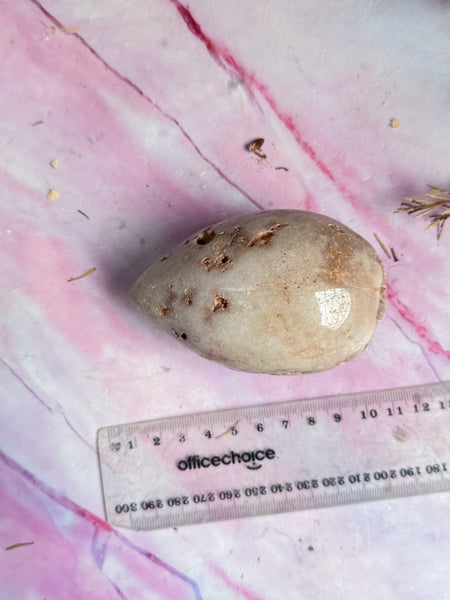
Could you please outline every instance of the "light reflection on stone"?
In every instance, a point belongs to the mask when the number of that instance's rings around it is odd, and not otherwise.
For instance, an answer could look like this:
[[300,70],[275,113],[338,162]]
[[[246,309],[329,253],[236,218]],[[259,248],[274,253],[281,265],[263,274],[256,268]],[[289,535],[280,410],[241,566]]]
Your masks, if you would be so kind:
[[349,315],[351,307],[351,297],[347,290],[343,288],[333,288],[314,293],[319,307],[322,325],[330,329],[335,330],[339,329],[343,324]]

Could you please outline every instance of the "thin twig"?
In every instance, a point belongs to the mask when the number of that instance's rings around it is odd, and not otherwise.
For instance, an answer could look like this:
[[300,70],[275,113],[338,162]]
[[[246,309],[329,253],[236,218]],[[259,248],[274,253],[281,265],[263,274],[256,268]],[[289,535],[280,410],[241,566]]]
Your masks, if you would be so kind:
[[391,256],[389,252],[380,239],[376,233],[373,234],[373,235],[388,258],[391,259]]
[[96,267],[93,267],[81,275],[79,276],[70,278],[67,282],[72,282],[83,278],[90,275],[91,274],[95,271],[96,271]]
[[4,549],[8,551],[24,546],[33,545],[34,543],[32,540],[31,542],[27,542],[17,543],[9,546]]
[[233,431],[235,429],[236,429],[239,423],[239,421],[236,421],[233,425],[224,432],[215,438],[216,439],[218,439]]

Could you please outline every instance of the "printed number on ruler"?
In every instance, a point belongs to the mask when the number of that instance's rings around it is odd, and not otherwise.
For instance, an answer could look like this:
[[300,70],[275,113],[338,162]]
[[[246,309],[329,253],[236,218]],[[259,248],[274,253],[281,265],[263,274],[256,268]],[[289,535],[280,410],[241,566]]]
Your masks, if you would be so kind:
[[104,428],[99,431],[98,441],[107,518],[111,524],[138,529],[148,529],[382,499],[450,490],[450,441],[447,432],[450,425],[450,382],[414,387],[236,409]]

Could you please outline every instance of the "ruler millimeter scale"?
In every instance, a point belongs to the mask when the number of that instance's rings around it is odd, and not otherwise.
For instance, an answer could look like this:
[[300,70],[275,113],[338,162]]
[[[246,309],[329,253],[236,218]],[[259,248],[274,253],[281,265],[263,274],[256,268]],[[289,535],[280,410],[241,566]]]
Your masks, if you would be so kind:
[[450,491],[450,381],[426,385],[233,409],[101,428],[98,433],[98,445],[107,518],[112,525],[137,529],[152,529],[377,500]]

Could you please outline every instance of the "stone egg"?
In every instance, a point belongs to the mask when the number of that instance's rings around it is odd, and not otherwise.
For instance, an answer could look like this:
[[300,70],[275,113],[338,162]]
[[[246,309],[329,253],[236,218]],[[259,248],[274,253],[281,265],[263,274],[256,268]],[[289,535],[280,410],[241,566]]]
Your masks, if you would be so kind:
[[225,220],[196,233],[148,268],[133,286],[130,295],[141,311],[160,328],[207,359],[212,359],[231,368],[250,372],[283,375],[311,373],[333,368],[355,357],[366,348],[384,311],[386,298],[385,273],[381,262],[372,246],[359,235],[344,225],[323,215],[297,210],[272,210]]

